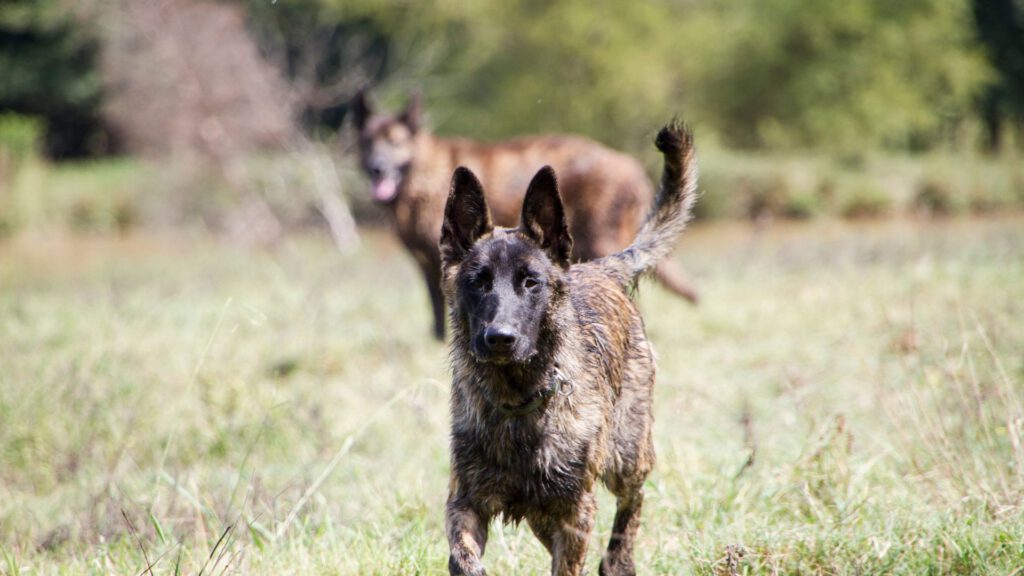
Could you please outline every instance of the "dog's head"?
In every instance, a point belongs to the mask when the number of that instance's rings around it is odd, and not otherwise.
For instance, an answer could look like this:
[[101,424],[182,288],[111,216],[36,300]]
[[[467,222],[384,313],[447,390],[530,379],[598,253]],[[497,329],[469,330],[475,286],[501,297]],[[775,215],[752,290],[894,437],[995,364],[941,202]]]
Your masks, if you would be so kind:
[[422,112],[421,97],[417,94],[413,94],[404,110],[397,114],[375,114],[366,89],[359,91],[351,103],[351,111],[358,134],[358,147],[361,167],[371,181],[373,199],[378,203],[389,204],[398,197],[403,182],[412,164],[414,157],[415,137],[421,126]]
[[525,197],[519,227],[511,229],[492,227],[482,185],[470,170],[460,167],[455,171],[446,207],[440,243],[446,290],[452,309],[457,335],[465,338],[469,350],[477,361],[494,364],[524,364],[537,354],[539,343],[549,330],[554,309],[566,298],[566,276],[572,244],[554,172],[549,166],[541,169],[531,181]]

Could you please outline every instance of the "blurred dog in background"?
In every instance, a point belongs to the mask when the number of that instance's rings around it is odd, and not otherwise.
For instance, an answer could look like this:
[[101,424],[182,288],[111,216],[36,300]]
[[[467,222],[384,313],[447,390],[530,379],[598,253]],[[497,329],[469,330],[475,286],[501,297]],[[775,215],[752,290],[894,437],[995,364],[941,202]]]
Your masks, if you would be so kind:
[[[398,235],[421,269],[432,302],[435,336],[443,340],[445,329],[445,303],[441,288],[441,261],[438,247],[444,207],[451,175],[458,165],[471,169],[483,183],[494,224],[515,226],[530,176],[547,163],[553,167],[559,176],[560,191],[574,243],[571,258],[575,261],[591,260],[623,249],[634,239],[653,200],[653,185],[637,160],[581,136],[555,135],[523,137],[490,145],[463,138],[438,138],[423,128],[421,99],[415,94],[404,110],[396,114],[376,114],[364,89],[352,100],[351,111],[358,134],[359,163],[371,182],[373,200],[390,208]],[[682,270],[669,260],[655,266],[654,275],[669,289],[696,304],[699,295]]]

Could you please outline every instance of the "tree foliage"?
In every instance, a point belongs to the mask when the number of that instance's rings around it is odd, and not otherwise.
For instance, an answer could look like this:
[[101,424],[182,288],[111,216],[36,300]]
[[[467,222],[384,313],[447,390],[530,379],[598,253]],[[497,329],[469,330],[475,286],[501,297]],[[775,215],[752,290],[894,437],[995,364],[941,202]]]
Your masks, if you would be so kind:
[[39,118],[45,125],[45,148],[52,157],[77,156],[106,150],[110,145],[100,121],[100,107],[102,100],[102,85],[97,67],[98,41],[60,2],[53,0],[6,0],[0,9],[0,110]]
[[[248,9],[250,27],[264,56],[282,70],[308,130],[334,131],[343,123],[348,97],[368,82],[385,106],[398,107],[412,90],[423,92],[434,127],[442,132],[492,139],[530,132],[565,131],[585,133],[623,149],[644,150],[654,128],[677,112],[695,122],[706,139],[715,135],[728,146],[758,149],[822,148],[843,151],[874,147],[914,150],[969,142],[973,127],[988,123],[993,110],[1005,117],[1024,108],[1021,0],[866,0],[851,3],[838,0],[654,0],[630,3],[596,0],[469,2],[459,0],[219,0]],[[44,116],[53,127],[73,126],[72,121],[94,122],[102,95],[93,57],[96,47],[79,22],[67,15],[69,0],[12,0],[0,10],[0,108]],[[92,127],[67,131],[89,139]]]
[[[645,144],[653,127],[676,112],[696,120],[703,130],[715,132],[728,145],[753,148],[794,148],[821,147],[845,150],[856,147],[926,148],[954,141],[976,117],[975,102],[991,71],[974,36],[967,0],[868,0],[852,3],[835,0],[739,0],[725,4],[707,0],[656,0],[638,3],[579,0],[470,3],[436,0],[415,3],[302,0],[306,5],[316,5],[341,34],[370,30],[376,43],[365,55],[372,71],[363,77],[379,82],[395,104],[413,84],[423,87],[436,125],[441,131],[491,138],[536,131],[582,131],[619,147],[634,148]],[[263,3],[263,17],[281,8]]]
[[1011,117],[1019,122],[1024,121],[1024,3],[1020,0],[973,0],[973,11],[980,39],[984,42],[987,54],[998,73],[987,87],[982,100],[982,114],[989,132],[990,144],[996,147],[1000,144],[1004,122]]
[[936,144],[955,132],[959,125],[970,117],[975,98],[987,74],[986,64],[972,38],[966,4],[947,0],[910,0],[903,2],[872,0],[851,3],[840,0],[758,0],[747,5],[738,18],[736,40],[708,74],[706,106],[730,142],[744,146],[799,147],[819,146],[846,148],[873,144],[904,148],[918,148]]

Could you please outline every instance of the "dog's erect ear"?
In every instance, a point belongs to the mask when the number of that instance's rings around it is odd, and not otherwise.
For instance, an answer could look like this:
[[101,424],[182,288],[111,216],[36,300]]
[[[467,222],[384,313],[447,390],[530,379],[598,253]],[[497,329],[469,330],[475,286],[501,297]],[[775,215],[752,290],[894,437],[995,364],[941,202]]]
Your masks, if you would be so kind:
[[563,205],[559,195],[554,169],[546,165],[535,175],[528,188],[523,205],[520,227],[524,234],[538,243],[548,254],[553,261],[564,268],[568,267],[573,242],[568,230]]
[[352,115],[353,123],[357,130],[362,131],[365,126],[367,121],[373,112],[368,93],[368,88],[363,86],[352,99],[350,103],[350,108]]
[[492,226],[482,186],[477,178],[469,169],[460,166],[455,171],[452,179],[450,191],[446,204],[440,242],[442,261],[444,265],[456,264],[462,260],[478,238],[492,230]]
[[409,100],[405,109],[401,115],[401,120],[409,129],[412,133],[416,133],[420,128],[422,124],[422,97],[420,91],[415,91],[410,94]]

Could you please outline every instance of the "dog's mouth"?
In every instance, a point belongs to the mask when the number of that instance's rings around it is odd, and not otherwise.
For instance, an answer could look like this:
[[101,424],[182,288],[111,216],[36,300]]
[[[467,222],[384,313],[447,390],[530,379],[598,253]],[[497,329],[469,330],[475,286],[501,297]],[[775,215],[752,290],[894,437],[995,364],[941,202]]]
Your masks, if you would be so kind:
[[513,352],[505,353],[497,353],[485,350],[481,350],[475,347],[473,350],[473,355],[477,361],[484,364],[488,364],[496,366],[504,366],[512,364],[516,362],[515,356]]
[[506,366],[515,363],[515,358],[511,355],[504,355],[488,354],[483,356],[477,355],[478,359],[485,363],[497,366]]
[[372,199],[379,204],[392,204],[401,193],[401,188],[411,168],[411,162],[405,163],[386,167],[379,165],[370,164],[365,169],[370,179],[372,191]]
[[499,351],[490,350],[481,346],[474,345],[470,347],[473,355],[477,362],[494,366],[507,366],[515,364],[525,364],[531,361],[537,352],[535,348],[521,352],[517,350]]
[[399,182],[396,177],[389,175],[385,175],[371,180],[372,186],[372,196],[374,201],[383,204],[391,203],[398,196]]

